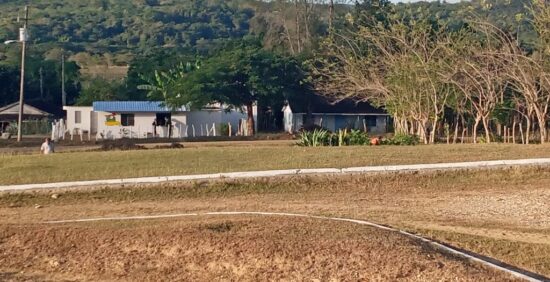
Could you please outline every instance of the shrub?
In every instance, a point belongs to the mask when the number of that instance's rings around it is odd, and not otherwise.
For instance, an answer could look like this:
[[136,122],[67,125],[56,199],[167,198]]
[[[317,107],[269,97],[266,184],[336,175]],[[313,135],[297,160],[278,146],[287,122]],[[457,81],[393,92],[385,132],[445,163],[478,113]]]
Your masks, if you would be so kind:
[[367,133],[364,132],[359,130],[351,130],[351,131],[349,134],[349,145],[366,145],[370,144],[370,139]]
[[415,145],[419,144],[419,139],[417,136],[404,134],[396,134],[395,136],[389,139],[387,139],[381,144],[388,145]]
[[303,131],[300,136],[300,140],[299,145],[301,146],[314,147],[330,145],[330,140],[331,136],[327,130],[321,129],[316,129],[312,131]]
[[316,129],[312,131],[305,131],[301,133],[299,145],[304,146],[316,147],[319,146],[337,146],[360,145],[368,145],[370,140],[367,134],[359,130],[353,130],[349,131],[346,129],[340,130],[335,133],[331,133],[324,129]]

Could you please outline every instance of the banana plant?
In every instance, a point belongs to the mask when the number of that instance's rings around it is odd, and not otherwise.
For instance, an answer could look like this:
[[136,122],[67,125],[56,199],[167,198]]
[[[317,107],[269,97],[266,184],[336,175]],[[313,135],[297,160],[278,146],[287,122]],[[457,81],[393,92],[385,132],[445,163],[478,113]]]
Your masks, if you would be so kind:
[[147,95],[149,99],[162,99],[163,101],[167,101],[172,98],[180,98],[182,93],[176,93],[172,95],[174,91],[177,91],[176,84],[185,78],[186,74],[200,68],[200,60],[193,63],[188,62],[186,63],[180,62],[176,67],[166,71],[161,71],[155,70],[153,78],[141,74],[139,77],[147,84],[138,85],[137,89],[148,91]]

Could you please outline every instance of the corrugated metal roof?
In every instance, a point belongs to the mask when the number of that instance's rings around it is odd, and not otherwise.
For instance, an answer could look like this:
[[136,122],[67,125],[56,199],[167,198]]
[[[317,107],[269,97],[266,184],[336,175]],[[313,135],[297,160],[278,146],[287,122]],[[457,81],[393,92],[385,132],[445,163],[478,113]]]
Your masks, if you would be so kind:
[[158,113],[181,112],[188,111],[185,106],[175,109],[170,109],[169,107],[162,105],[163,103],[159,101],[99,101],[93,103],[93,111],[112,112],[151,112]]
[[[43,117],[51,116],[51,114],[32,106],[25,103],[24,106],[24,110],[23,114],[25,115],[32,116],[45,116]],[[16,102],[9,105],[0,108],[0,115],[18,115],[19,111],[19,102]]]

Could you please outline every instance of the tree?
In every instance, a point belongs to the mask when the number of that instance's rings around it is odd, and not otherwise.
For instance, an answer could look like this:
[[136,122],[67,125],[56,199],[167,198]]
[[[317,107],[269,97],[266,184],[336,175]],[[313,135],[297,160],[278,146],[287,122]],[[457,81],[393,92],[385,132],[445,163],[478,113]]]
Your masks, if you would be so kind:
[[193,108],[200,108],[212,103],[220,103],[235,109],[246,109],[248,116],[248,133],[255,134],[253,107],[255,103],[271,104],[277,101],[281,101],[299,91],[304,87],[301,81],[305,76],[296,59],[279,55],[262,49],[260,41],[253,39],[247,39],[229,43],[226,47],[213,57],[204,60],[201,67],[186,73],[169,83],[165,88],[170,90],[166,92],[166,104],[172,107],[179,107],[183,105],[189,105]]
[[0,81],[2,81],[0,88],[0,107],[12,102],[16,101],[18,99],[19,81],[19,68],[5,65],[0,65]]
[[452,88],[439,77],[449,63],[445,55],[450,39],[444,27],[427,21],[406,22],[402,20],[389,18],[381,22],[368,21],[368,25],[361,24],[347,33],[336,34],[329,38],[323,51],[312,63],[316,89],[326,96],[334,100],[351,99],[366,101],[385,108],[394,118],[396,131],[402,133],[416,134],[426,143],[434,143],[437,125],[444,111]]
[[[181,96],[181,93],[177,90],[178,84],[185,80],[188,73],[200,69],[200,60],[193,63],[188,62],[186,63],[181,62],[174,68],[167,71],[161,71],[155,70],[153,78],[142,75],[139,76],[147,84],[141,84],[136,89],[148,91],[147,98],[151,100],[160,100],[164,101],[168,104],[175,104]],[[173,98],[176,101],[172,102]]]
[[90,106],[96,101],[118,101],[127,99],[124,95],[124,91],[121,91],[123,85],[122,81],[107,81],[99,78],[95,78],[85,84],[81,93],[77,100],[76,105],[83,106]]
[[477,23],[473,22],[471,30],[455,42],[453,51],[456,52],[452,63],[453,69],[450,73],[449,79],[462,93],[471,106],[470,113],[474,118],[473,135],[474,143],[477,142],[477,132],[480,121],[484,129],[486,142],[490,143],[492,139],[491,137],[490,120],[498,104],[503,102],[503,97],[507,87],[505,70],[511,66],[501,59],[500,54],[509,53],[508,45],[491,26],[481,23]]

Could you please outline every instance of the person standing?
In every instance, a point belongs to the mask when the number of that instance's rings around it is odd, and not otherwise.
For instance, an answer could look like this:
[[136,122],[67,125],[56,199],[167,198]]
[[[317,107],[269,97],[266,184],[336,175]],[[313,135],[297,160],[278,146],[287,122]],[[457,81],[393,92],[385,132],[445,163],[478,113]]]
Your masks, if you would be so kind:
[[54,153],[54,145],[50,138],[46,138],[44,142],[41,146],[41,150],[40,148],[41,153],[45,155]]

